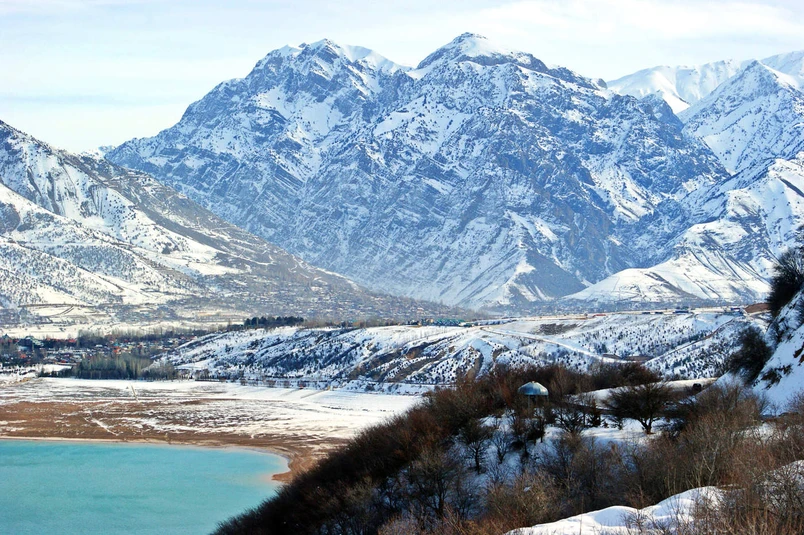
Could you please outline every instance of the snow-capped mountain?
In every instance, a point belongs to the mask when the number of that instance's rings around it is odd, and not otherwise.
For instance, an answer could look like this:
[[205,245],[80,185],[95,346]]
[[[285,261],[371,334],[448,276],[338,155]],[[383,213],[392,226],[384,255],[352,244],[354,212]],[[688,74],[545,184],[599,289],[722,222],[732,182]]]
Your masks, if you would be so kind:
[[692,67],[684,66],[659,66],[641,70],[635,73],[613,80],[606,82],[608,88],[620,94],[633,96],[639,98],[655,94],[661,96],[665,100],[675,113],[679,113],[700,100],[711,92],[722,83],[740,71],[747,62],[731,60],[725,60]]
[[684,201],[693,192],[723,182],[729,177],[705,144],[682,132],[680,123],[663,101],[618,96],[592,81],[563,68],[550,68],[530,54],[505,50],[476,35],[464,34],[427,57],[414,69],[402,67],[367,49],[341,46],[326,40],[297,48],[287,47],[268,54],[247,77],[222,83],[201,100],[190,106],[179,123],[154,137],[129,141],[108,154],[111,161],[150,173],[230,221],[272,241],[315,264],[346,275],[374,289],[470,307],[486,306],[518,310],[571,293],[626,268],[650,266],[669,258],[664,246],[689,227],[691,215]]
[[[729,171],[736,173],[731,179],[693,193],[684,201],[689,213],[690,227],[667,245],[673,252],[666,260],[652,267],[624,270],[572,296],[569,301],[608,303],[619,301],[681,301],[691,299],[742,301],[761,298],[767,290],[766,284],[774,258],[798,241],[797,231],[804,222],[804,151],[804,94],[801,90],[804,52],[796,52],[741,64],[737,72],[679,114],[687,135],[699,138],[707,144]],[[664,95],[659,92],[642,98],[654,100]]]
[[0,270],[0,306],[7,308],[28,308],[52,304],[92,307],[120,318],[137,316],[142,307],[158,308],[160,317],[168,317],[180,309],[186,317],[215,310],[245,313],[303,314],[309,316],[349,314],[378,315],[398,313],[415,304],[373,295],[342,277],[315,268],[224,221],[145,174],[127,170],[91,156],[78,156],[56,149],[0,122]]
[[700,193],[697,203],[691,203],[691,226],[670,244],[667,260],[651,267],[623,270],[567,298],[571,302],[594,302],[603,305],[619,302],[654,303],[701,301],[745,302],[760,299],[767,291],[767,282],[775,259],[786,249],[800,240],[800,229],[804,222],[804,152],[791,160],[777,159],[767,168],[759,166],[740,173],[728,180]]
[[755,61],[750,63],[737,75],[726,81],[706,97],[679,115],[685,126],[685,131],[704,140],[719,158],[726,168],[733,172],[739,172],[758,165],[766,168],[775,158],[791,159],[804,149],[804,94],[798,88],[797,79]]
[[[622,95],[630,95],[640,98],[650,95],[659,95],[668,103],[675,113],[680,113],[704,98],[727,80],[739,73],[750,64],[753,60],[724,60],[695,66],[659,66],[645,69],[607,82],[608,88]],[[788,76],[800,88],[804,82],[804,50],[776,55],[760,60],[762,64]]]

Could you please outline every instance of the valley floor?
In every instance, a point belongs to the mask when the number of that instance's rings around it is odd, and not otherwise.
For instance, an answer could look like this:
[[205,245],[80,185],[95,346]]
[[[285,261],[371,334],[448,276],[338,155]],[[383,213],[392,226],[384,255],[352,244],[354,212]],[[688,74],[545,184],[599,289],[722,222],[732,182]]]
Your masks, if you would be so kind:
[[146,382],[140,381],[39,378],[0,386],[0,438],[137,441],[190,444],[215,447],[232,446],[264,449],[290,457],[290,473],[279,476],[285,479],[302,470],[327,452],[343,443],[365,427],[378,422],[413,405],[419,398],[414,396],[242,386],[230,383],[191,381]]

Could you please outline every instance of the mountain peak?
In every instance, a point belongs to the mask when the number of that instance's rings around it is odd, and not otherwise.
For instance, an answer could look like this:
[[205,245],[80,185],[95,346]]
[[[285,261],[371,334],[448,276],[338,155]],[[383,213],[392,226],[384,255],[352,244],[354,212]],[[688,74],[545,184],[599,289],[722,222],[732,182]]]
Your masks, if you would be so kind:
[[473,58],[484,57],[514,56],[513,52],[493,43],[485,37],[477,34],[467,32],[460,35],[447,44],[441,47],[431,54],[420,63],[417,68],[420,69],[431,65],[439,61],[460,61]]
[[762,63],[777,71],[781,72],[795,79],[797,86],[800,88],[804,87],[804,50],[800,50],[768,57],[762,60]]
[[348,63],[361,63],[377,71],[392,73],[406,68],[369,49],[361,46],[341,45],[328,37],[312,43],[302,43],[296,47],[288,45],[272,51],[256,65],[256,70],[260,69],[268,63],[290,61],[306,61],[315,60],[329,64],[334,64],[340,61]]
[[685,124],[685,131],[704,140],[730,172],[740,172],[755,166],[764,167],[775,158],[791,158],[803,148],[801,126],[804,115],[804,95],[797,88],[797,83],[793,76],[780,72],[758,61],[749,61],[739,73],[727,80],[693,106],[678,115]]
[[704,99],[708,102],[716,100],[725,93],[734,92],[742,99],[755,98],[757,94],[766,94],[770,92],[774,92],[781,87],[794,89],[798,87],[796,80],[791,76],[777,70],[757,60],[752,60],[746,63],[742,71],[723,83]]

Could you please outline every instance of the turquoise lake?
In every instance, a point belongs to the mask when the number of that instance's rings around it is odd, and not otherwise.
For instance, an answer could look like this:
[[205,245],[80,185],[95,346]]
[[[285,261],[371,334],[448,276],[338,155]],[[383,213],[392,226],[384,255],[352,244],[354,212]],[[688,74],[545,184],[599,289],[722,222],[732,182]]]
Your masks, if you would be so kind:
[[61,534],[202,534],[211,532],[219,522],[255,506],[274,494],[279,485],[270,480],[271,475],[287,471],[286,461],[278,456],[245,450],[131,444],[0,440],[0,534]]

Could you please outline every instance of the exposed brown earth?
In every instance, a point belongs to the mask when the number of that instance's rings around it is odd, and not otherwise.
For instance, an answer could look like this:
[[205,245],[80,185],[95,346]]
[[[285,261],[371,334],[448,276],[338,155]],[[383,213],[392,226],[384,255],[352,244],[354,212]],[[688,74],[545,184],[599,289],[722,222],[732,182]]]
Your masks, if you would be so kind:
[[[353,413],[346,410],[330,417],[331,407],[302,404],[296,399],[240,399],[224,397],[218,392],[185,389],[172,392],[137,391],[136,395],[124,388],[106,387],[103,381],[95,381],[91,387],[72,388],[72,383],[57,383],[35,380],[0,388],[0,438],[74,440],[92,440],[184,444],[211,447],[234,447],[259,449],[282,455],[289,460],[289,472],[273,476],[277,481],[287,481],[310,467],[327,452],[340,446],[360,427],[360,423],[348,424]],[[310,420],[309,413],[320,420]]]

